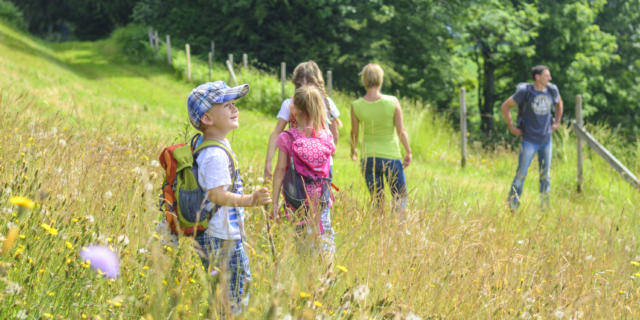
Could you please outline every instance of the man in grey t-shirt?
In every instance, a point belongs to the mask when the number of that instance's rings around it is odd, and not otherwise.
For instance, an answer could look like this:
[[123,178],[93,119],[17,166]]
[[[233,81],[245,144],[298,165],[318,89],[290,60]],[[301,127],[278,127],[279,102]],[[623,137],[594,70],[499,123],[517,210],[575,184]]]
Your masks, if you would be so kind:
[[[522,144],[517,171],[511,186],[508,199],[511,210],[517,210],[525,179],[530,163],[537,152],[540,171],[540,183],[541,203],[544,208],[548,202],[548,192],[550,188],[550,168],[552,145],[552,132],[556,130],[560,124],[563,111],[563,104],[557,86],[551,83],[549,68],[541,64],[532,68],[533,83],[522,83],[518,85],[515,93],[502,104],[501,110],[511,133],[517,136],[522,136]],[[517,127],[514,127],[509,109],[518,105]],[[555,106],[555,122],[551,114],[551,106]]]

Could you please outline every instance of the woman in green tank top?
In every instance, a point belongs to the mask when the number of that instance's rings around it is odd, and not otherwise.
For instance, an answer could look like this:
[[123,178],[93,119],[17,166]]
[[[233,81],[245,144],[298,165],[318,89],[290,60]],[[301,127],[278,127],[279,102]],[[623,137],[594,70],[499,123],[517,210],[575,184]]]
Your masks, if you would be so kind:
[[[366,94],[352,103],[351,112],[352,125],[351,134],[351,157],[355,162],[358,157],[356,147],[359,141],[360,126],[362,129],[362,140],[360,144],[361,162],[364,176],[373,201],[380,208],[384,202],[384,178],[390,186],[394,201],[394,207],[400,218],[404,220],[404,210],[406,206],[407,188],[403,169],[409,165],[412,159],[408,136],[403,123],[401,108],[397,97],[381,94],[381,89],[383,78],[383,70],[378,64],[367,64],[362,71],[362,82],[366,90]],[[405,150],[404,158],[401,153],[398,139]]]

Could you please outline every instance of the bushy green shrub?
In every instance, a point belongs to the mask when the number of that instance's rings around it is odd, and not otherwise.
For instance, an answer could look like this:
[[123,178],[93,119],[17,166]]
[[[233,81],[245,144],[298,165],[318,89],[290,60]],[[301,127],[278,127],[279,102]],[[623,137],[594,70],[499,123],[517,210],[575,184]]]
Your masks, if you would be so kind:
[[0,20],[3,20],[22,30],[26,30],[27,26],[25,22],[23,14],[12,2],[4,0],[0,0]]
[[133,62],[139,62],[148,61],[152,59],[154,55],[153,51],[150,47],[148,41],[148,31],[147,27],[141,25],[131,24],[117,29],[111,34],[111,39],[119,51],[129,60]]

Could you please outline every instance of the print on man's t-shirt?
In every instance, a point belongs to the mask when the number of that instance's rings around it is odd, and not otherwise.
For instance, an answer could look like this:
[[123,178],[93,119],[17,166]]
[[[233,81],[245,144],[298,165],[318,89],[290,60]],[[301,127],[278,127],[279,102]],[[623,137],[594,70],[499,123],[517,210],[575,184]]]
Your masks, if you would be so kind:
[[531,105],[533,110],[535,114],[540,115],[545,115],[549,113],[552,102],[550,97],[548,95],[544,94],[538,94],[540,95],[536,95]]

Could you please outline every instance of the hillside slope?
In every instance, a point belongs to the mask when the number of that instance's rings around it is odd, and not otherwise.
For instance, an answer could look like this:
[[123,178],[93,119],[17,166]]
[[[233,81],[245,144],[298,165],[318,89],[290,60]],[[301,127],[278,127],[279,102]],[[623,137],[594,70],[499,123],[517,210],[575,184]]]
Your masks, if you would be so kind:
[[[638,194],[591,152],[585,161],[585,193],[575,193],[575,143],[569,130],[562,127],[554,137],[551,208],[543,212],[537,202],[537,167],[531,167],[521,210],[513,214],[504,207],[507,189],[517,166],[517,154],[510,151],[485,152],[474,148],[467,168],[460,169],[456,131],[427,109],[402,101],[416,161],[406,171],[411,192],[407,224],[399,224],[390,212],[371,210],[358,164],[348,158],[349,96],[337,93],[335,99],[342,114],[341,137],[334,167],[335,184],[340,187],[332,213],[338,248],[333,269],[297,249],[292,226],[277,222],[274,232],[278,255],[273,263],[265,233],[264,212],[255,208],[247,210],[247,232],[253,280],[247,318],[281,318],[288,314],[296,318],[375,318],[415,315],[426,318],[570,318],[638,318],[640,308],[638,238]],[[175,77],[175,71],[158,65],[140,65],[117,62],[110,41],[53,44],[40,41],[0,24],[0,181],[0,233],[6,236],[10,224],[21,229],[16,245],[0,259],[1,314],[15,317],[24,314],[31,318],[134,318],[146,317],[187,319],[214,316],[220,300],[219,286],[212,289],[211,280],[202,270],[188,238],[176,250],[162,246],[153,231],[160,216],[155,207],[162,174],[153,161],[163,146],[183,140],[192,133],[185,116],[186,97],[194,85]],[[240,100],[240,128],[229,137],[241,163],[246,191],[262,184],[260,179],[268,135],[275,124],[275,116],[247,110]],[[91,272],[77,256],[79,248],[94,243],[111,244],[121,259],[121,278],[109,281]],[[33,209],[19,209],[9,204],[9,196],[27,195],[39,204]],[[634,151],[632,171],[638,172],[638,147]],[[215,74],[225,74],[219,65]]]

